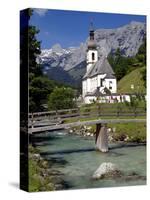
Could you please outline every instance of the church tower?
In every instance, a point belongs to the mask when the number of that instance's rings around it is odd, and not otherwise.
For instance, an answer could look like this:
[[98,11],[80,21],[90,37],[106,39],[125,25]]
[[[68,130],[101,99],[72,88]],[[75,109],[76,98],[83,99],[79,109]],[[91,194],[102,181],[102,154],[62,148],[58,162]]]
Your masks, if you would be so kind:
[[112,94],[115,94],[117,90],[117,83],[116,79],[115,74],[106,57],[103,56],[99,57],[98,52],[98,50],[94,36],[94,30],[92,22],[91,24],[89,34],[89,39],[87,44],[87,48],[86,57],[87,55],[86,62],[86,72],[82,79],[82,93],[83,101],[86,103],[91,103],[99,98],[103,95],[106,95],[108,101],[110,99],[110,95],[112,98]]
[[89,35],[89,39],[87,47],[87,65],[86,72],[88,72],[92,65],[98,61],[98,54],[97,47],[95,42],[94,33],[93,23],[91,23]]

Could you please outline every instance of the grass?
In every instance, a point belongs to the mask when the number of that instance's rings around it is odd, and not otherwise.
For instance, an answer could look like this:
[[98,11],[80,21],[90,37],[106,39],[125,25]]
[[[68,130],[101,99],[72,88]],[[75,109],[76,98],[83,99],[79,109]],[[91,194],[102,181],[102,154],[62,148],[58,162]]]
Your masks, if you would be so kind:
[[37,163],[34,161],[30,159],[29,160],[29,191],[32,192],[40,191],[41,183],[39,179],[39,177],[38,179],[35,175],[39,173],[39,168],[37,167]]
[[[133,108],[126,104],[128,103],[115,103],[111,104],[110,102],[110,104],[106,103],[95,103],[91,104],[88,104],[84,105],[81,107],[80,108],[80,113],[83,114],[86,112],[88,112],[92,114],[92,111],[94,114],[94,112],[99,114],[103,114],[107,113],[105,114],[114,113],[112,114],[117,115],[117,113],[121,114],[122,113],[133,113],[134,115],[134,108]],[[136,110],[138,111],[136,112],[145,112],[145,101],[143,100],[139,100],[137,106]]]
[[[133,93],[137,92],[146,93],[146,90],[144,86],[144,81],[143,83],[141,72],[144,69],[142,68],[138,68],[132,71],[121,79],[118,83],[118,91],[116,92],[121,93]],[[134,89],[131,89],[131,85],[134,85]]]
[[128,141],[131,142],[146,142],[146,124],[144,123],[127,123],[125,124],[121,123],[123,124],[119,124],[111,125],[113,124],[108,124],[108,128],[109,127],[114,129],[115,127],[115,133],[113,133],[113,138],[114,136],[115,140],[121,140],[121,138],[128,136]]
[[[80,113],[81,116],[75,118],[68,118],[64,119],[63,123],[69,123],[79,121],[85,121],[101,119],[132,119],[136,118],[143,119],[147,116],[134,116],[134,112],[133,111],[131,108],[124,103],[114,103],[112,104],[102,103],[100,104],[89,104],[83,105],[80,109]],[[139,108],[137,108],[138,113],[139,111],[140,108],[142,112],[146,114],[145,111],[145,104],[142,100],[139,104]],[[128,116],[130,115],[125,116],[121,116],[121,114],[122,113],[132,113],[133,115],[133,116]],[[87,117],[84,117],[84,116],[87,111],[88,115]],[[102,114],[106,114],[106,116],[101,116],[101,112]],[[93,117],[93,112],[96,115],[94,116]],[[109,114],[114,114],[111,116],[109,116]],[[98,107],[100,107],[99,111],[98,108]],[[80,117],[82,116],[83,114],[83,117]],[[119,113],[117,112],[119,111]],[[107,115],[108,113],[108,117]]]
[[48,165],[47,161],[43,160],[39,161],[39,160],[33,158],[33,154],[38,153],[37,150],[30,145],[29,148],[29,192],[46,191],[50,191],[54,190],[54,185],[51,180],[51,177],[49,176],[44,177],[42,174],[44,173],[42,172],[46,173],[47,168],[48,170]]
[[[146,142],[146,123],[142,122],[136,123],[131,122],[133,123],[125,123],[111,124],[107,124],[107,127],[112,129],[110,130],[114,130],[112,131],[108,134],[112,135],[115,141],[122,141],[122,138],[124,138],[128,137],[128,142],[134,142],[141,143]],[[90,127],[90,133],[95,133],[96,129],[96,125],[86,126],[89,127]],[[77,131],[78,130],[82,128],[81,127],[75,127]]]
[[116,117],[118,116],[112,116],[110,117],[95,117],[81,118],[77,119],[73,118],[70,118],[66,119],[62,122],[67,123],[71,123],[79,121],[81,122],[84,121],[97,120],[112,119],[145,119],[145,116],[139,116],[138,118],[133,116],[125,116],[127,117],[122,116]]

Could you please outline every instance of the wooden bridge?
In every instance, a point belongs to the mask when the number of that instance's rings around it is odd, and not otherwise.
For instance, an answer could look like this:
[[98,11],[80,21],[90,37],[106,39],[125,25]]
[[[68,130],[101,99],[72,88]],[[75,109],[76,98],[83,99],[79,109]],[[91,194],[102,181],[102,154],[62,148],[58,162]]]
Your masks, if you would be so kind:
[[[122,116],[130,116],[134,116],[135,118],[135,113],[119,113],[119,115],[114,115],[114,113],[109,113],[106,115],[106,113],[103,113],[103,116],[118,116],[114,119],[101,119],[102,115],[101,116],[99,112],[92,112],[92,114],[88,112],[80,114],[77,109],[70,109],[68,110],[64,110],[45,112],[35,113],[29,114],[29,126],[28,130],[29,134],[38,133],[49,131],[51,131],[61,129],[67,129],[73,127],[87,125],[96,125],[96,148],[101,151],[103,152],[107,152],[108,150],[108,139],[107,128],[107,124],[130,123],[133,123],[146,122],[146,119],[129,118],[125,119],[121,119],[118,117]],[[140,115],[136,113],[136,117],[139,116],[146,114],[143,112],[144,113],[140,113]],[[73,122],[70,123],[66,121],[71,119]],[[97,118],[94,120],[90,119],[92,118]],[[79,120],[84,120],[85,121],[81,121]]]

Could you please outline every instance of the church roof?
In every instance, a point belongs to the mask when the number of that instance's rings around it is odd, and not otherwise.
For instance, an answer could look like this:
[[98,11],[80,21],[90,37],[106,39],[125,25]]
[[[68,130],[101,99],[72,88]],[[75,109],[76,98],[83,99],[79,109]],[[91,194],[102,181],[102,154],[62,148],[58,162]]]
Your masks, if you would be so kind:
[[107,95],[111,95],[111,91],[106,87],[104,88],[104,92],[106,93],[103,93],[99,91],[99,86],[98,88],[91,92],[88,92],[84,95],[87,96],[94,96],[98,97]]
[[106,74],[106,77],[104,78],[115,78],[115,74],[106,57],[101,57],[103,58],[100,58],[97,62],[93,64],[89,70],[90,71],[87,71],[83,78],[83,79],[90,78],[99,74]]

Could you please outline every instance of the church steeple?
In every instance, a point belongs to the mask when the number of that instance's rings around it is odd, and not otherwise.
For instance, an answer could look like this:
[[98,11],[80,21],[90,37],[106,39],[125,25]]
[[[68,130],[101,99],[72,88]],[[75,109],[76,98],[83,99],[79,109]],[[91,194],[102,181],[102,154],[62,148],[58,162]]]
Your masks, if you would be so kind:
[[92,65],[98,61],[98,54],[97,47],[94,36],[94,31],[93,22],[91,22],[90,26],[89,35],[89,39],[87,45],[87,71],[89,71],[89,70],[92,66]]
[[93,22],[91,20],[90,27],[90,40],[94,40],[94,29]]
[[89,38],[88,45],[88,49],[96,49],[96,45],[94,37],[94,29],[93,22],[91,22],[90,25]]
[[[96,100],[97,102],[97,92],[100,94],[105,94],[109,91],[108,97],[106,98],[105,102],[107,102],[107,100],[110,100],[111,94],[116,93],[117,89],[117,85],[116,78],[112,69],[107,59],[108,58],[100,57],[99,54],[98,46],[96,43],[96,31],[95,31],[93,26],[93,22],[91,22],[90,25],[88,32],[89,35],[88,40],[86,44],[87,45],[86,58],[86,73],[83,78],[82,85],[82,95],[85,103],[90,103]],[[100,103],[104,101],[103,99],[98,101],[100,102]],[[114,96],[116,99],[115,95]]]

